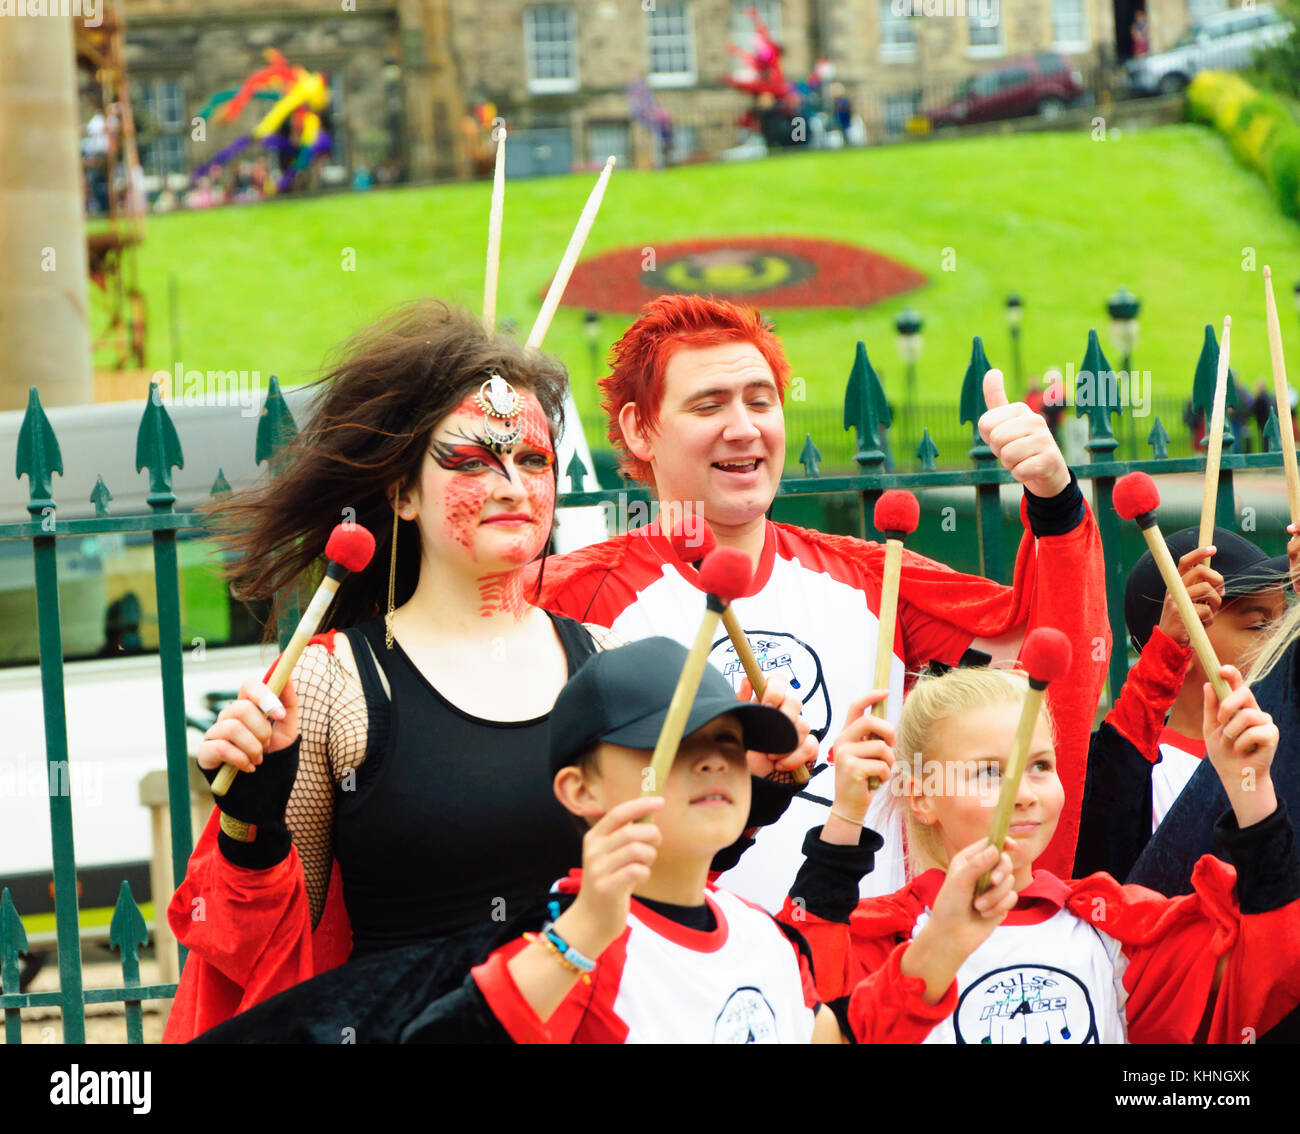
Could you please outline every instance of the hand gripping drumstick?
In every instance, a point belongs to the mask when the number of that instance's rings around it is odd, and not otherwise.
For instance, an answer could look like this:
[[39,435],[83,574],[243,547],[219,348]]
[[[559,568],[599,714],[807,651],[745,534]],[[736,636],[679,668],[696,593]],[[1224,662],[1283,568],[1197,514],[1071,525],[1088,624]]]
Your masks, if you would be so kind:
[[[681,563],[689,569],[691,564],[708,557],[716,548],[716,538],[707,522],[699,514],[692,514],[693,523],[687,526],[685,517],[676,524],[669,538],[675,554]],[[766,680],[733,608],[728,604],[722,613],[721,618],[734,648],[754,691],[760,702],[765,694]],[[791,773],[796,784],[806,784],[810,777],[805,766],[801,765]]]
[[[1048,683],[1064,676],[1071,663],[1072,650],[1069,638],[1056,628],[1040,627],[1027,633],[1021,652],[1020,666],[1028,675],[1029,688],[1023,703],[1011,753],[1002,776],[999,796],[989,836],[990,842],[1001,854],[1009,828],[1034,731],[1041,711],[1044,694]],[[991,884],[992,869],[979,879],[976,890],[977,896],[985,892]]]
[[1219,673],[1220,664],[1158,526],[1155,511],[1160,502],[1157,486],[1148,473],[1132,472],[1118,479],[1113,490],[1113,506],[1122,518],[1136,520],[1141,529],[1169,593],[1173,597],[1198,659],[1220,701],[1229,695],[1229,687]]
[[[888,689],[897,621],[897,602],[901,578],[902,540],[916,530],[919,522],[919,501],[910,491],[890,490],[881,494],[874,507],[873,518],[874,527],[886,537],[886,550],[881,589],[873,689]],[[881,720],[887,716],[888,702],[887,698],[873,705],[872,714]],[[880,787],[879,777],[869,777],[868,788],[873,791]]]
[[1279,434],[1282,450],[1291,522],[1300,524],[1300,471],[1297,467],[1296,447],[1290,408],[1290,390],[1287,382],[1279,322],[1271,280],[1271,269],[1267,265],[1263,269],[1265,289],[1267,324]]
[[699,581],[706,593],[706,609],[695,640],[680,675],[652,757],[649,776],[643,787],[643,795],[660,793],[682,740],[685,724],[697,693],[718,619],[730,601],[747,588],[753,573],[748,555],[736,548],[717,548],[700,564]]
[[1226,402],[1230,351],[1230,334],[1231,318],[1225,316],[1220,346],[1211,421],[1207,436],[1208,440],[1207,462],[1198,543],[1199,548],[1212,545],[1222,450],[1222,439]]
[[[359,572],[369,564],[375,549],[374,537],[366,528],[354,523],[335,526],[324,549],[329,563],[325,575],[301,619],[287,647],[274,664],[264,683],[274,696],[279,696],[310,639],[316,632],[345,575],[349,572]],[[230,763],[220,769],[212,785],[212,794],[223,797],[233,782],[238,770]]]

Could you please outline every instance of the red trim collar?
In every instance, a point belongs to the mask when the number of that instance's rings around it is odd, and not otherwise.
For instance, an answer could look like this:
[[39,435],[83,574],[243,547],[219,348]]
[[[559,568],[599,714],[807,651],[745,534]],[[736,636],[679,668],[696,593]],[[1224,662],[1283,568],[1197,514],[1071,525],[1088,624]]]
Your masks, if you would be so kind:
[[1194,757],[1202,758],[1207,754],[1206,744],[1203,738],[1192,738],[1178,732],[1166,725],[1161,732],[1158,739],[1158,745],[1168,744]]
[[[644,533],[661,562],[671,567],[685,580],[698,590],[698,573],[694,566],[683,564],[673,552],[670,540],[662,534],[657,520],[636,531]],[[765,537],[764,544],[748,589],[737,598],[751,597],[760,593],[770,580],[776,555],[776,532],[771,521],[765,521]]]
[[[1071,892],[1067,884],[1048,871],[1035,870],[1029,885],[1019,892],[1017,903],[1003,921],[1002,925],[1030,925],[1045,922],[1065,907]],[[945,871],[935,868],[920,875],[909,884],[913,892],[924,904],[927,910],[931,910],[946,876]]]
[[716,925],[712,931],[695,930],[677,923],[657,913],[639,901],[633,896],[631,900],[631,913],[657,935],[695,952],[710,953],[721,949],[728,939],[728,924],[723,911],[707,892],[703,898],[714,914]]

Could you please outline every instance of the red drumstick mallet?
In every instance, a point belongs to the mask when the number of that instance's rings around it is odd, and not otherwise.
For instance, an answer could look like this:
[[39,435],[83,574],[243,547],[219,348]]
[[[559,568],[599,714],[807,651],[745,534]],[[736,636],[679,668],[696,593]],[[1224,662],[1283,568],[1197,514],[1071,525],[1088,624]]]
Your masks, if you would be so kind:
[[[329,561],[325,575],[302,617],[288,645],[273,665],[263,683],[277,698],[282,691],[308,642],[314,636],[344,577],[350,572],[359,572],[369,564],[375,549],[375,539],[368,529],[355,523],[345,523],[336,526],[329,535],[324,554]],[[224,796],[233,782],[238,769],[228,764],[221,768],[212,785],[213,795]]]
[[661,791],[682,739],[685,724],[699,687],[718,620],[732,599],[746,590],[752,577],[752,567],[748,555],[736,548],[717,548],[702,562],[699,572],[699,585],[706,591],[706,609],[696,636],[680,675],[651,760],[649,777],[643,786],[643,794],[656,794]]
[[[990,844],[1002,851],[1009,828],[1034,731],[1041,711],[1044,694],[1048,683],[1064,676],[1070,667],[1072,650],[1069,638],[1058,629],[1041,627],[1028,632],[1022,647],[1019,663],[1028,676],[1029,688],[1024,699],[1011,753],[1002,775],[1000,792],[989,836]],[[981,895],[991,884],[991,870],[980,878],[976,892]]]
[[[910,491],[890,490],[882,493],[876,502],[873,513],[873,525],[886,537],[873,684],[872,689],[888,689],[897,621],[897,605],[901,574],[903,539],[915,531],[919,522],[919,501]],[[872,706],[872,715],[882,719],[887,716],[889,702],[887,698]],[[878,777],[871,777],[867,784],[874,792],[880,785]]]
[[1220,702],[1229,695],[1229,687],[1219,673],[1220,664],[1160,530],[1155,513],[1160,501],[1158,489],[1153,479],[1145,472],[1132,472],[1118,479],[1113,490],[1113,502],[1116,512],[1124,519],[1136,521],[1141,529],[1168,592],[1172,596],[1198,659]]
[[[699,513],[693,513],[677,521],[669,537],[674,553],[682,564],[688,566],[709,556],[717,546],[716,539],[709,525]],[[732,607],[728,604],[722,613],[721,619],[753,689],[760,702],[765,694],[766,681],[746,635]],[[809,777],[807,768],[801,764],[791,773],[796,784],[808,783]]]

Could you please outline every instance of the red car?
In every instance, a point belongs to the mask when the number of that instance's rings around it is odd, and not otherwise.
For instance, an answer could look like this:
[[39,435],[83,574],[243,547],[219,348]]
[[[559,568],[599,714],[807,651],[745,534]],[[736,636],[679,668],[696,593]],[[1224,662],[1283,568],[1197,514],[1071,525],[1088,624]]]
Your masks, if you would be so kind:
[[1045,117],[1055,117],[1077,101],[1083,93],[1082,77],[1062,54],[1043,53],[1007,61],[964,81],[953,99],[927,114],[932,129],[1041,114]]

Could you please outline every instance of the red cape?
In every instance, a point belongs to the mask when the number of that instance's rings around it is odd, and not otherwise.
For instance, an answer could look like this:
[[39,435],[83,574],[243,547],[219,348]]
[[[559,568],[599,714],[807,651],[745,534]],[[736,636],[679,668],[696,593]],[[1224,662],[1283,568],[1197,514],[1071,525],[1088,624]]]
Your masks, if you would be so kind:
[[[1065,889],[1064,907],[1119,942],[1128,960],[1122,979],[1128,998],[1124,1010],[1130,1043],[1242,1043],[1264,1034],[1300,1003],[1300,900],[1266,913],[1244,915],[1237,905],[1235,868],[1208,854],[1193,869],[1194,893],[1172,899],[1137,885],[1122,885],[1104,872],[1067,883],[1048,876],[1046,884]],[[779,918],[802,932],[813,951],[817,987],[824,1001],[850,995],[849,1018],[858,1042],[919,1042],[957,1006],[956,983],[937,1006],[923,1001],[924,982],[902,974],[898,962],[925,903],[918,893],[925,883],[917,879],[893,895],[863,900],[846,923],[825,921],[788,901]],[[1216,991],[1216,973],[1221,963],[1225,967]]]
[[[168,922],[179,943],[189,950],[163,1035],[163,1043],[183,1043],[236,1014],[300,982],[344,963],[351,952],[352,942],[337,863],[332,865],[328,894],[319,925],[312,931],[304,873],[295,847],[282,862],[266,870],[250,870],[229,864],[218,848],[219,812],[214,809],[189,859],[186,875],[167,907]],[[334,630],[310,639],[333,652]]]

